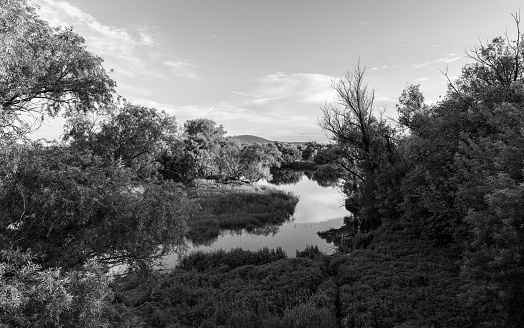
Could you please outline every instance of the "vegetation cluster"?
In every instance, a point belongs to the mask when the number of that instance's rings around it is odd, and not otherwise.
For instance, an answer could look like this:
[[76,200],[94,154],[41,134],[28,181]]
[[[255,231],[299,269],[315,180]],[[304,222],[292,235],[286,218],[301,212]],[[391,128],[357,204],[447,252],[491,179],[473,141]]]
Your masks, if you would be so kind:
[[216,240],[221,232],[227,230],[242,233],[243,230],[251,234],[267,235],[275,232],[280,225],[291,218],[298,200],[296,196],[273,188],[261,187],[250,185],[245,185],[234,187],[213,183],[214,189],[209,187],[205,188],[197,188],[188,192],[188,197],[198,204],[199,210],[194,212],[188,222],[189,228],[187,235],[188,239],[192,241],[194,245],[210,245]]

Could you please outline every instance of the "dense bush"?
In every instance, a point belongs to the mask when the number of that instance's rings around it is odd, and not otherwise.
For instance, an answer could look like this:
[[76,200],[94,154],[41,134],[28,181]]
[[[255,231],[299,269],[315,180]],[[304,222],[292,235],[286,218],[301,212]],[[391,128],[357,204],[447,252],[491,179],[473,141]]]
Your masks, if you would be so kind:
[[138,307],[145,321],[152,327],[165,327],[176,321],[183,327],[217,327],[223,325],[231,327],[244,327],[248,325],[254,327],[311,327],[321,322],[328,324],[336,322],[336,287],[333,281],[327,278],[322,262],[304,258],[287,259],[282,249],[272,250],[265,249],[255,252],[245,251],[238,249],[230,252],[219,251],[207,254],[199,253],[191,255],[182,261],[182,266],[169,274],[159,275],[146,281],[132,276],[124,278],[117,288],[116,294],[119,301],[129,306]]

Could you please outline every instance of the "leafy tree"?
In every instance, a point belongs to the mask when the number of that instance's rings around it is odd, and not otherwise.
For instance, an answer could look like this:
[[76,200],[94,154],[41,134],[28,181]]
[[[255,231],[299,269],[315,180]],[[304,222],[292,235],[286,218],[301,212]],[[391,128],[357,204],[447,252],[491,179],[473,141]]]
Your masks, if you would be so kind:
[[0,190],[0,232],[7,240],[7,247],[19,247],[23,250],[33,249],[39,262],[46,266],[77,267],[83,265],[89,259],[112,265],[126,262],[135,265],[149,264],[174,248],[183,245],[186,228],[185,222],[189,207],[180,188],[172,182],[145,183],[133,180],[134,173],[129,169],[121,166],[109,166],[99,157],[87,152],[80,152],[60,146],[35,146],[24,149],[20,155],[20,161],[25,163],[5,179]]
[[220,144],[223,140],[226,133],[222,125],[218,126],[213,120],[205,119],[195,119],[187,121],[184,125],[185,149],[187,160],[192,171],[191,175],[195,177],[203,177],[218,173],[218,168],[216,158],[220,148]]
[[322,146],[318,143],[314,141],[312,141],[306,143],[305,147],[302,152],[302,159],[306,161],[312,161],[315,156],[318,150],[322,148]]
[[270,171],[271,167],[280,167],[279,159],[281,154],[273,143],[263,144],[259,144],[255,143],[244,147],[242,151],[242,171],[244,178],[245,178],[251,181],[256,181],[262,179],[266,179],[271,180],[272,177]]
[[[2,106],[0,116],[0,126],[3,136],[23,135],[31,129],[31,125],[46,115],[55,116],[63,109],[68,113],[82,111],[90,111],[99,106],[108,104],[112,101],[115,83],[107,74],[102,65],[102,59],[86,50],[83,39],[70,28],[51,28],[48,23],[38,17],[35,6],[26,0],[1,0],[0,5],[0,102]],[[31,122],[30,118],[36,118]]]
[[243,147],[238,139],[231,137],[226,137],[220,144],[220,146],[217,158],[220,173],[230,178],[239,178],[242,173],[242,151]]
[[442,101],[431,107],[421,105],[416,94],[419,91],[412,88],[408,98],[403,105],[404,113],[410,112],[409,123],[412,136],[406,141],[405,159],[410,170],[403,182],[404,193],[403,210],[410,226],[434,240],[446,243],[465,238],[468,233],[464,220],[469,210],[481,210],[485,205],[484,198],[491,188],[487,183],[489,177],[502,173],[507,173],[517,180],[522,179],[522,163],[524,155],[520,142],[520,129],[523,124],[521,110],[524,99],[521,84],[521,45],[509,43],[502,38],[495,38],[492,43],[474,48],[470,56],[476,61],[465,66],[462,74],[456,82],[450,83],[448,93]]
[[102,117],[97,117],[97,121],[85,114],[76,115],[69,119],[64,136],[64,140],[70,140],[71,147],[81,150],[89,150],[111,163],[120,163],[136,171],[139,176],[149,176],[158,170],[157,160],[162,152],[179,138],[177,125],[174,117],[169,116],[164,112],[160,112],[155,109],[131,104],[126,102],[122,108],[117,108]]
[[287,164],[289,164],[300,160],[302,156],[302,152],[300,151],[296,145],[290,143],[276,142],[275,141],[276,148],[280,151],[281,155],[281,159],[280,160],[281,164],[285,166]]
[[417,115],[428,109],[428,107],[424,102],[424,97],[420,89],[420,85],[407,85],[406,89],[403,90],[399,99],[399,104],[396,105],[399,117],[399,123],[407,128],[411,128],[416,123],[414,120],[417,116]]

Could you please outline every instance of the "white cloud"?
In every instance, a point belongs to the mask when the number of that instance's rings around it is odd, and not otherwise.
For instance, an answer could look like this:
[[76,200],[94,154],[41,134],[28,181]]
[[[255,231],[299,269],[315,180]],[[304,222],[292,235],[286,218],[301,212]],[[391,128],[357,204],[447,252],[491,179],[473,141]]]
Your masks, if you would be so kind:
[[449,54],[448,56],[444,57],[438,59],[433,61],[429,61],[421,64],[416,64],[412,66],[415,68],[421,68],[432,64],[443,63],[448,63],[453,62],[462,58],[461,56],[457,56],[454,54]]
[[448,63],[453,62],[462,58],[463,57],[459,56],[457,57],[451,58],[444,61],[444,63]]
[[411,81],[413,82],[421,82],[431,80],[431,78],[427,77],[419,77],[421,78],[417,78],[413,80]]
[[136,25],[124,27],[105,25],[100,22],[94,17],[68,2],[57,0],[35,0],[41,8],[39,15],[53,26],[73,26],[76,32],[85,38],[88,49],[104,59],[106,68],[114,69],[116,74],[126,77],[144,79],[168,79],[161,62],[170,61],[186,66],[175,75],[193,79],[197,77],[194,71],[196,66],[172,57],[167,50],[163,49],[157,35],[151,31],[149,27]]
[[192,80],[197,80],[201,79],[196,75],[195,71],[194,73],[195,66],[189,63],[179,60],[168,60],[163,62],[164,65],[168,66],[171,70],[172,73],[177,76],[182,77],[188,78]]
[[397,100],[391,97],[387,96],[379,95],[375,95],[375,102],[377,103],[381,103],[396,102]]

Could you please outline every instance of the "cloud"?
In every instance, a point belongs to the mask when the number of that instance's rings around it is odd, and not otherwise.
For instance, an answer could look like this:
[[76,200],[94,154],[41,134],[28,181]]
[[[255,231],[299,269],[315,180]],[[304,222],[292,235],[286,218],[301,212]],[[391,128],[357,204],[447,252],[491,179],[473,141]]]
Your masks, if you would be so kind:
[[67,2],[58,0],[35,0],[40,7],[39,15],[53,26],[73,26],[76,32],[84,37],[87,47],[105,60],[105,66],[115,70],[115,74],[131,78],[144,79],[165,79],[169,77],[165,72],[162,62],[171,62],[178,63],[179,69],[174,75],[192,79],[197,77],[195,72],[196,66],[172,57],[167,50],[162,48],[162,43],[159,36],[152,31],[150,27],[137,25],[122,27],[104,25],[95,18],[77,7]]
[[462,58],[461,56],[457,56],[454,54],[449,54],[448,56],[444,57],[438,59],[433,61],[429,61],[421,64],[416,64],[412,66],[415,68],[421,68],[432,64],[443,63],[448,63],[453,62]]
[[245,89],[232,91],[228,100],[219,103],[192,105],[194,106],[176,106],[152,101],[146,97],[138,98],[128,98],[131,102],[163,110],[176,117],[179,122],[202,117],[212,119],[225,126],[230,135],[245,134],[253,134],[253,131],[258,131],[256,134],[271,140],[304,141],[313,140],[326,141],[325,134],[317,124],[317,118],[320,114],[319,107],[327,101],[332,101],[335,94],[331,87],[331,82],[334,77],[321,74],[289,74],[282,72],[272,73],[251,80],[246,83]]
[[379,95],[375,95],[375,102],[378,106],[378,103],[383,103],[396,102],[397,100],[391,97],[378,94]]
[[168,66],[173,74],[180,77],[184,77],[193,80],[197,80],[201,79],[194,73],[195,65],[179,60],[168,60],[163,62],[164,65]]
[[427,77],[419,77],[421,78],[417,78],[411,81],[415,83],[417,82],[421,82],[431,80],[431,78]]
[[448,63],[453,62],[462,58],[463,57],[459,56],[457,57],[451,58],[444,61],[444,63]]

